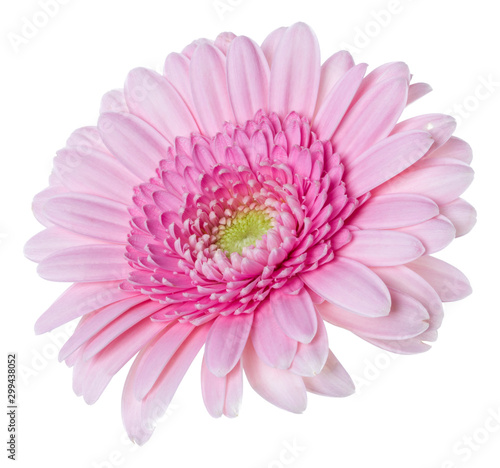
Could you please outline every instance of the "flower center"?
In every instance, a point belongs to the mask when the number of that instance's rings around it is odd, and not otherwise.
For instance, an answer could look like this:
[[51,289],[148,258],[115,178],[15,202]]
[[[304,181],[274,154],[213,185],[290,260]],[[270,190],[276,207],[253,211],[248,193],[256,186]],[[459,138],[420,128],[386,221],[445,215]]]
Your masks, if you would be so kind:
[[225,220],[225,224],[220,224],[217,244],[220,248],[228,253],[228,257],[231,253],[236,252],[241,255],[244,248],[253,245],[273,226],[272,219],[265,211],[250,210],[246,212],[238,212],[236,216]]

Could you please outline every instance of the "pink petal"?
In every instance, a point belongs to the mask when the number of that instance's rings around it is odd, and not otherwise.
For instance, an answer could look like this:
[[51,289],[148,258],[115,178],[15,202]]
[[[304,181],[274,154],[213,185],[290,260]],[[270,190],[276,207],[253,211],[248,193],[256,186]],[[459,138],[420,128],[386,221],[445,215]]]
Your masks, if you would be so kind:
[[[129,221],[130,216],[126,205],[94,195],[74,193],[54,196],[48,200],[44,207],[45,216],[53,223],[78,234],[112,242],[125,244],[130,230]],[[93,243],[90,238],[88,243]]]
[[454,118],[450,116],[442,114],[429,114],[427,115],[422,115],[408,119],[397,124],[394,128],[391,134],[394,135],[402,132],[406,132],[412,130],[419,130],[427,132],[431,135],[434,141],[433,150],[441,146],[449,140],[456,128],[456,122]]
[[203,401],[208,412],[212,417],[218,418],[223,415],[224,410],[225,396],[226,392],[227,376],[219,377],[215,376],[208,368],[204,358],[202,362],[201,375],[201,381]]
[[[153,322],[148,319],[145,319],[125,332],[113,341],[100,352],[88,361],[81,361],[89,363],[88,371],[79,376],[82,380],[81,385],[81,391],[85,401],[88,405],[96,402],[114,375],[141,349],[165,326],[162,324]],[[75,367],[74,375],[80,375],[79,369]]]
[[378,276],[365,266],[351,259],[337,257],[332,261],[312,271],[299,275],[308,287],[328,301],[362,316],[375,317],[389,315],[391,304],[390,295],[388,289]]
[[400,193],[402,194],[379,195],[371,198],[361,207],[356,210],[354,216],[350,218],[349,223],[361,229],[391,229],[409,226],[424,222],[438,215],[439,211],[438,205],[430,199],[420,195]]
[[347,113],[333,137],[332,142],[335,152],[341,154],[342,158],[348,161],[352,161],[359,155],[387,136],[399,118],[406,104],[408,84],[405,79],[399,78],[383,81],[372,88],[365,94],[363,94]]
[[392,306],[390,313],[384,317],[361,317],[327,302],[317,306],[318,309],[324,319],[332,324],[349,330],[363,337],[381,339],[400,340],[414,337],[425,331],[429,326],[428,320],[429,314],[423,305],[411,296],[391,289]]
[[136,371],[135,391],[135,395],[138,400],[143,399],[151,389],[159,377],[163,369],[189,335],[194,330],[195,326],[189,323],[184,323],[176,322],[162,333],[142,351],[142,359]]
[[77,234],[56,226],[51,226],[32,237],[25,245],[24,250],[24,255],[29,259],[36,262],[40,262],[46,257],[58,251],[71,247],[83,246],[92,243],[101,243],[95,239],[90,239],[89,237]]
[[205,355],[206,363],[210,371],[215,375],[219,377],[227,375],[240,359],[242,353],[248,338],[252,325],[253,317],[253,313],[244,313],[239,315],[224,316],[220,315],[212,324],[205,348]]
[[192,58],[190,66],[190,78],[193,100],[199,121],[204,133],[209,136],[214,136],[220,129],[223,123],[227,121],[234,121],[234,116],[231,107],[230,100],[226,84],[226,58],[215,46],[208,44],[202,44],[195,51]]
[[451,265],[439,259],[426,255],[406,265],[418,274],[433,287],[440,297],[443,302],[449,302],[459,300],[464,298],[471,294],[472,290],[469,282],[463,273]]
[[323,104],[326,97],[341,78],[355,65],[352,57],[349,52],[342,50],[329,57],[321,66],[320,83],[319,85],[315,116],[319,109]]
[[337,252],[339,256],[346,257],[355,260],[368,266],[390,266],[404,264],[420,257],[425,251],[424,247],[420,241],[414,236],[400,232],[393,231],[373,230],[364,230],[352,232],[352,240],[345,246]]
[[237,37],[234,33],[230,32],[221,32],[217,37],[214,42],[214,45],[225,55],[227,55],[228,51],[229,48],[234,39]]
[[259,359],[250,341],[248,342],[243,355],[243,366],[248,380],[253,389],[266,400],[278,407],[294,413],[300,413],[305,410],[307,403],[307,397],[305,385],[301,377],[286,370],[278,369],[268,366]]
[[267,365],[281,369],[288,369],[293,361],[297,348],[297,342],[286,335],[276,320],[273,313],[270,301],[265,301],[256,311],[252,328],[251,338],[255,350],[260,359]]
[[440,147],[428,154],[425,158],[454,158],[467,164],[471,163],[473,157],[472,152],[470,145],[466,142],[456,137],[452,136],[447,142]]
[[288,28],[286,27],[282,27],[277,29],[270,33],[262,43],[261,48],[267,60],[270,67],[274,59],[275,54],[279,44],[285,33]]
[[105,153],[92,148],[74,148],[68,147],[58,152],[54,162],[55,171],[61,179],[63,184],[71,191],[93,194],[128,204],[131,200],[131,188],[142,181],[128,170],[117,160]]
[[408,95],[407,106],[421,98],[432,91],[432,87],[426,83],[414,83],[409,86]]
[[293,339],[302,343],[310,343],[316,334],[317,328],[317,318],[314,305],[307,291],[303,287],[298,294],[287,294],[279,289],[272,292],[270,297],[271,307],[275,318],[277,322],[286,335]]
[[430,159],[420,162],[419,167],[403,173],[399,176],[392,179],[375,190],[377,195],[392,193],[414,193],[423,195],[433,200],[440,205],[448,203],[456,199],[466,190],[473,180],[474,172],[467,164],[459,162],[455,163],[448,162],[451,160],[443,161],[439,159]]
[[456,231],[454,225],[445,217],[440,215],[432,219],[416,225],[400,229],[397,231],[412,235],[421,241],[425,249],[425,254],[431,254],[441,250],[451,243],[455,236]]
[[321,372],[326,362],[329,353],[328,338],[327,332],[322,318],[317,313],[317,332],[311,343],[298,343],[297,352],[290,367],[290,371],[302,376],[307,376],[311,377]]
[[397,79],[401,79],[409,84],[411,76],[408,65],[403,62],[389,62],[377,67],[366,76],[358,92],[358,98],[370,91],[379,84],[385,81]]
[[105,113],[100,116],[98,125],[101,136],[104,142],[109,149],[124,166],[143,181],[147,181],[155,175],[155,171],[159,163],[159,161],[166,158],[169,145],[168,141],[152,127],[142,120],[135,116],[130,114],[110,113]]
[[257,111],[261,109],[267,111],[269,88],[269,79],[270,73],[269,66],[262,50],[250,39],[243,36],[239,36],[232,42],[227,55],[227,78],[229,94],[233,111],[237,122],[241,124],[252,119]]
[[315,118],[313,127],[319,139],[325,140],[329,140],[334,133],[349,107],[364,76],[367,66],[366,64],[360,64],[347,71],[343,77],[336,83],[328,94],[324,99],[322,105],[319,109]]
[[129,110],[125,98],[124,93],[122,89],[116,89],[110,91],[103,95],[101,102],[100,109],[100,113],[111,112],[129,112]]
[[278,46],[271,66],[270,89],[270,100],[269,104],[270,110],[275,112],[282,118],[294,111],[311,120],[315,108],[320,77],[320,53],[317,39],[313,31],[305,23],[297,23],[286,30]]
[[181,97],[167,79],[154,71],[143,68],[137,68],[128,73],[125,85],[125,95],[130,112],[147,122],[158,131],[172,144],[177,136],[188,136],[193,132],[199,132],[199,129],[190,111]]
[[176,53],[172,53],[167,56],[164,66],[164,77],[171,83],[187,105],[189,109],[194,109],[194,107],[189,77],[189,73],[190,59],[185,55]]
[[432,145],[433,141],[427,132],[412,131],[391,136],[376,144],[350,163],[344,177],[349,194],[354,197],[358,197],[377,187],[400,173],[420,159]]
[[456,230],[456,237],[459,237],[469,233],[476,223],[477,217],[477,212],[469,203],[462,199],[457,199],[449,203],[441,206],[440,208],[441,213],[452,222]]
[[95,310],[99,309],[113,303],[129,297],[134,294],[123,291],[119,288],[121,281],[114,281],[110,282],[88,283],[78,283],[71,286],[40,316],[35,325],[35,332],[38,334],[45,333],[61,325]]
[[233,418],[238,416],[240,407],[241,406],[243,387],[243,377],[241,361],[226,375],[226,394],[223,412],[226,417]]
[[320,374],[313,377],[304,377],[303,380],[307,389],[309,392],[325,396],[338,397],[343,397],[348,396],[354,393],[355,389],[354,383],[349,375],[331,351],[329,351],[328,359]]
[[43,209],[48,199],[58,194],[67,193],[67,189],[61,185],[55,186],[50,186],[37,194],[35,196],[32,203],[32,207],[33,213],[37,220],[44,226],[48,227],[54,225],[46,217]]
[[405,340],[381,340],[375,339],[365,338],[366,341],[385,350],[398,354],[409,355],[423,352],[427,351],[432,347],[428,344],[422,342],[418,337]]
[[85,246],[72,247],[56,252],[43,259],[38,266],[38,274],[43,278],[51,281],[80,282],[112,281],[127,278],[130,268],[124,257],[125,251],[123,245],[106,245],[93,244]]

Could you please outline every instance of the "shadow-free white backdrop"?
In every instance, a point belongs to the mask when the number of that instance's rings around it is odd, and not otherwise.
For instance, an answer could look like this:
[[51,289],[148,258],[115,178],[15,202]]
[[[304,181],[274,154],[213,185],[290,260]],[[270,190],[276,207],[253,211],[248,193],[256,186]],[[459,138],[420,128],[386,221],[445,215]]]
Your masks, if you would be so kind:
[[[2,305],[2,375],[6,375],[6,353],[13,350],[19,354],[18,467],[50,466],[56,468],[164,467],[271,468],[290,467],[347,468],[492,468],[500,465],[500,381],[498,359],[500,355],[498,290],[499,136],[500,83],[498,5],[493,0],[359,0],[354,2],[307,0],[171,0],[64,0],[43,27],[22,30],[26,19],[43,25],[42,0],[5,1],[1,10],[1,87],[0,238]],[[410,114],[451,111],[462,114],[456,134],[474,146],[476,180],[464,196],[478,209],[479,222],[471,234],[457,240],[439,256],[465,271],[475,289],[473,295],[458,303],[445,304],[446,316],[438,342],[425,355],[392,356],[343,331],[329,327],[331,348],[358,383],[358,393],[344,400],[310,396],[308,410],[302,415],[292,415],[271,406],[246,386],[239,419],[211,419],[203,408],[199,380],[199,358],[180,386],[171,409],[149,442],[141,449],[128,442],[121,424],[120,399],[127,368],[120,371],[97,404],[88,407],[71,389],[71,371],[54,356],[70,330],[63,327],[50,335],[34,336],[33,323],[67,285],[46,282],[37,276],[34,265],[23,257],[22,248],[26,240],[41,229],[30,212],[31,197],[46,186],[54,155],[74,128],[95,124],[101,94],[121,86],[128,71],[138,65],[161,70],[164,57],[199,37],[213,38],[225,29],[262,41],[271,30],[300,20],[309,23],[318,35],[324,59],[343,46],[351,49],[356,60],[368,62],[371,67],[399,59],[408,62],[416,80],[429,82],[435,91],[410,108]],[[2,466],[10,466],[6,451],[2,448]],[[2,440],[7,440],[6,423],[1,425]]]

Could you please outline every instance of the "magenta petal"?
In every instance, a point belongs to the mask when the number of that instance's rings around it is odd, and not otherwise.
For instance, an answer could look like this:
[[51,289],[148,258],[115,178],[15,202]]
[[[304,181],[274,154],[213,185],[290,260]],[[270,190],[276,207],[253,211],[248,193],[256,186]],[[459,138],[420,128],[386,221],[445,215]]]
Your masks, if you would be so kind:
[[289,369],[297,350],[297,341],[286,335],[276,320],[274,316],[270,301],[266,301],[256,311],[252,328],[251,337],[254,348],[260,359],[267,365],[281,369]]
[[367,267],[351,259],[337,257],[331,262],[324,265],[313,271],[301,274],[301,278],[308,287],[328,301],[362,316],[375,317],[387,315],[390,311],[391,303],[389,291],[380,278]]
[[301,377],[286,370],[278,369],[268,366],[261,361],[255,352],[250,341],[245,349],[243,357],[243,366],[248,380],[253,389],[266,400],[278,407],[294,413],[300,413],[305,410],[307,403],[307,397],[306,388]]
[[345,397],[354,393],[355,389],[354,383],[349,375],[331,351],[329,351],[328,359],[321,372],[317,375],[313,377],[304,377],[303,380],[307,389],[309,392],[325,396],[338,397]]
[[303,287],[298,294],[287,294],[278,289],[271,293],[271,307],[277,322],[286,335],[293,339],[302,343],[310,343],[316,334],[317,328],[317,317],[314,305],[307,291]]
[[244,313],[244,314],[228,316],[220,316],[216,319],[211,327],[207,340],[205,351],[205,358],[208,369],[215,375],[219,377],[227,375],[240,359],[242,353],[246,343],[252,326],[253,318],[253,313]]

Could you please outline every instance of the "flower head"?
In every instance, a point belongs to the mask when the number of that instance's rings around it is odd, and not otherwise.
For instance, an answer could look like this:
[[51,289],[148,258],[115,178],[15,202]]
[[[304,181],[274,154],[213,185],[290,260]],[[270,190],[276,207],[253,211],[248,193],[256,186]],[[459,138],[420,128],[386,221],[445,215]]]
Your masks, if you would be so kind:
[[81,316],[76,331],[61,350],[60,358],[75,368],[74,390],[91,404],[97,400],[113,375],[138,352],[126,382],[123,397],[123,418],[130,437],[142,444],[152,435],[154,420],[166,409],[187,369],[204,345],[201,375],[203,398],[210,415],[236,416],[240,407],[243,369],[252,387],[268,401],[291,412],[304,411],[307,392],[343,397],[354,392],[353,381],[329,349],[325,321],[347,329],[379,347],[402,354],[424,352],[436,338],[443,314],[442,301],[458,300],[471,292],[466,278],[451,265],[430,256],[473,227],[475,210],[459,197],[472,180],[470,147],[452,134],[456,126],[451,116],[428,114],[398,122],[405,107],[431,90],[423,83],[410,84],[409,68],[402,62],[385,64],[366,75],[366,64],[355,65],[347,52],[336,53],[321,65],[317,39],[309,27],[300,23],[273,32],[260,47],[247,37],[223,33],[215,41],[197,40],[181,53],[168,55],[163,76],[145,68],[131,71],[123,88],[104,95],[98,126],[76,130],[56,157],[49,187],[34,198],[34,213],[46,228],[27,243],[26,255],[39,263],[38,273],[47,280],[75,282],[37,322],[36,332],[44,332]]

